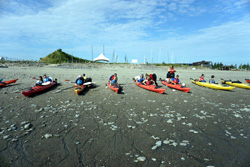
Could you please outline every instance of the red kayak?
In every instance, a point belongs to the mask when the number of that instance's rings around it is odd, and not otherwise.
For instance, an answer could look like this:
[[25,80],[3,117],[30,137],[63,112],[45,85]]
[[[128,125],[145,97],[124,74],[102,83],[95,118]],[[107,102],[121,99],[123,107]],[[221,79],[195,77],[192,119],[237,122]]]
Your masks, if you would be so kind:
[[9,84],[14,83],[19,79],[13,79],[15,80],[5,81],[1,81],[0,83],[0,87],[2,87]]
[[160,80],[162,84],[163,84],[171,88],[186,92],[187,94],[189,92],[191,88],[183,87],[181,87],[183,86],[179,84],[175,84],[169,83],[163,80]]
[[245,78],[246,82],[250,83],[250,79],[246,79]]
[[139,83],[137,83],[134,79],[135,84],[140,87],[151,91],[155,91],[154,92],[163,94],[165,90],[166,89],[161,88],[157,88],[157,86],[153,85],[146,85]]
[[108,84],[109,88],[117,93],[119,93],[121,89],[121,87],[116,85],[111,85],[109,82]]
[[20,92],[23,94],[23,95],[27,97],[35,94],[43,92],[49,89],[57,84],[57,82],[51,82],[51,83],[47,85],[43,85],[35,86],[28,90]]

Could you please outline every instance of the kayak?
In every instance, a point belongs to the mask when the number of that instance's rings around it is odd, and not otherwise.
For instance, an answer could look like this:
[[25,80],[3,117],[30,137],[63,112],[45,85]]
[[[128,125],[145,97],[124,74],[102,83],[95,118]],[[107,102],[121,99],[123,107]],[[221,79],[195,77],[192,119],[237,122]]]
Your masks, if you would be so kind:
[[119,93],[121,89],[121,87],[116,85],[111,85],[109,82],[108,84],[109,88],[117,93]]
[[163,94],[165,90],[165,89],[157,87],[156,85],[144,85],[140,83],[137,83],[134,79],[134,83],[138,86],[145,89],[156,92],[156,93],[160,93]]
[[57,82],[53,81],[55,82],[52,82],[47,85],[43,85],[35,86],[28,90],[27,90],[20,92],[25,96],[27,97],[35,94],[43,92],[47,90],[56,85],[57,85]]
[[14,83],[19,79],[15,79],[13,80],[5,81],[1,81],[0,83],[0,87],[2,87],[9,84]]
[[187,94],[189,92],[191,88],[184,87],[180,84],[175,84],[169,83],[163,80],[160,80],[162,84],[163,84],[171,88],[186,92]]
[[246,79],[245,78],[246,82],[250,83],[250,79]]
[[76,93],[78,95],[82,93],[86,87],[86,85],[79,85],[81,86],[76,86],[75,85],[74,90]]
[[196,81],[192,79],[191,78],[191,82],[200,86],[208,87],[208,88],[220,90],[232,90],[236,87],[224,86],[220,84],[213,84],[206,82],[202,82]]
[[245,83],[241,83],[240,81],[236,81],[226,80],[221,79],[221,82],[224,84],[230,85],[235,87],[247,89],[250,89],[250,85]]

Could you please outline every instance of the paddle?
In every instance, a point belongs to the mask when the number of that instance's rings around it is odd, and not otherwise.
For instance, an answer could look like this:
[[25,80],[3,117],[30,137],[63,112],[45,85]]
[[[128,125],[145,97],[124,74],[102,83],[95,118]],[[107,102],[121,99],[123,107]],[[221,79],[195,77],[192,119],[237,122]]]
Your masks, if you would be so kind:
[[31,78],[34,79],[38,79],[35,77]]

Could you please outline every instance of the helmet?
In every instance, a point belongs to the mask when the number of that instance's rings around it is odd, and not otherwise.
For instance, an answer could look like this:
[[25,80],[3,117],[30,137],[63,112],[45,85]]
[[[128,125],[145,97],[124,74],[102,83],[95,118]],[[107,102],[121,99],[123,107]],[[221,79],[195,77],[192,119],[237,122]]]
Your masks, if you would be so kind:
[[185,87],[186,86],[185,83],[182,83],[182,87]]

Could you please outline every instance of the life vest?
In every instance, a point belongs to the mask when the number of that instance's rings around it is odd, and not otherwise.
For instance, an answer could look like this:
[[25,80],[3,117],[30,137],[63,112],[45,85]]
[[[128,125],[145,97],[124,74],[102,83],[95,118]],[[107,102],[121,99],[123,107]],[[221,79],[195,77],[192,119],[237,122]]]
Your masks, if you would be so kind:
[[210,83],[215,84],[215,80],[212,80],[211,78]]
[[110,78],[110,80],[113,80],[115,77],[113,74]]
[[43,83],[43,81],[38,80],[37,83],[39,85]]
[[200,77],[199,80],[200,81],[204,80],[204,77]]
[[168,72],[171,73],[175,73],[175,72],[174,68],[170,68],[172,69]]
[[52,81],[50,77],[48,77],[44,79],[44,82],[49,82],[50,81],[51,82]]
[[173,82],[177,84],[178,82],[179,84],[179,79],[175,78],[174,77]]
[[153,75],[151,73],[150,76],[151,80],[155,80],[153,78]]
[[146,85],[151,85],[152,83],[149,79],[146,83]]
[[82,85],[83,83],[84,82],[80,79],[78,79],[76,83],[78,84],[76,85]]

